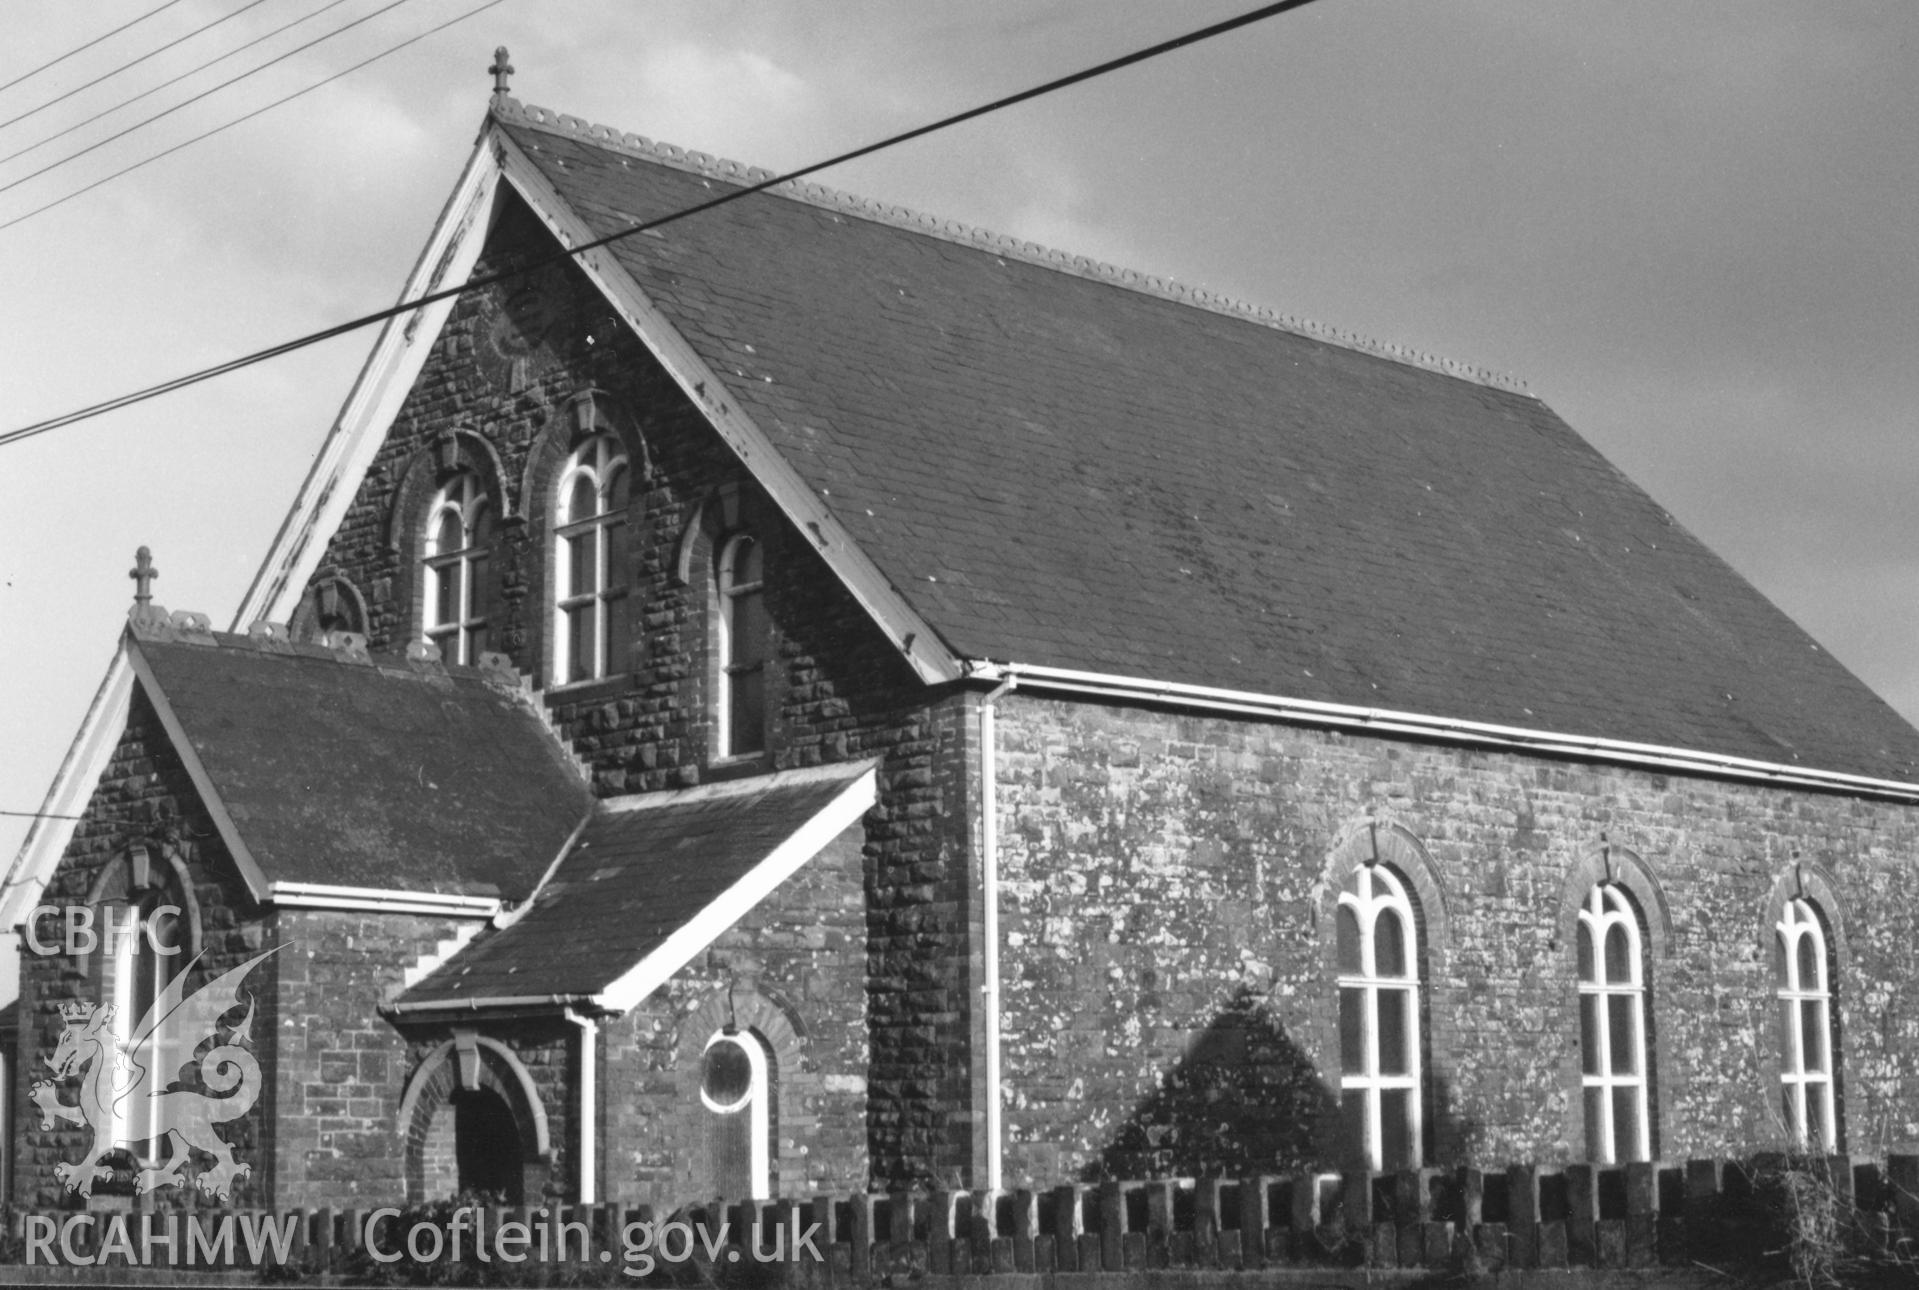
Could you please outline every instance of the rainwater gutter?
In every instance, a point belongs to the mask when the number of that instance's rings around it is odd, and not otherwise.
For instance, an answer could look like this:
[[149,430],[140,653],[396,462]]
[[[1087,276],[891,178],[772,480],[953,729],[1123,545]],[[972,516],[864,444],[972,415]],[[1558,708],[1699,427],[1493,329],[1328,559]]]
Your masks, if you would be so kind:
[[579,1124],[577,1156],[579,1179],[577,1203],[582,1204],[597,1204],[597,1053],[599,1026],[596,1018],[567,1007],[564,1013],[565,1018],[580,1028]]
[[569,1009],[575,1005],[594,1004],[598,1002],[594,997],[575,994],[548,994],[521,996],[478,996],[467,998],[384,1003],[379,1009],[383,1014],[394,1016],[443,1015],[449,1017],[480,1011],[497,1012],[501,1011],[538,1012],[550,1013],[556,1009]]
[[1001,1016],[998,845],[996,777],[996,702],[1016,687],[1017,677],[1009,673],[981,700],[980,715],[983,892],[982,897],[983,981],[981,988],[985,1035],[986,1149],[985,1188],[996,1191],[1001,1188],[1002,1172]]
[[491,918],[503,909],[503,900],[493,897],[277,881],[266,885],[263,902],[280,907],[424,914],[458,918]]

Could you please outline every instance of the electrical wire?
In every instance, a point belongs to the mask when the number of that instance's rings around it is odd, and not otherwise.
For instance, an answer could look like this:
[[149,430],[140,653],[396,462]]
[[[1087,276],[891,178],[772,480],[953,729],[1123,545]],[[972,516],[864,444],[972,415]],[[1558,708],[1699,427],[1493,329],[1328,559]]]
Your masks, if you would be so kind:
[[1073,73],[856,148],[821,161],[719,195],[711,199],[508,270],[487,274],[179,377],[0,434],[0,447],[183,389],[403,315],[471,291],[521,277],[556,263],[574,260],[585,253],[848,162],[1160,56],[1185,47],[1309,5],[1315,0],[1279,0],[1264,6]]
[[0,186],[0,194],[78,159],[187,107],[321,43],[412,1],[408,0],[391,0],[383,7],[339,27],[175,104],[153,115],[10,182]]
[[181,0],[166,0],[166,2],[87,42],[0,85],[0,93],[80,53],[181,2]]
[[331,0],[320,8],[288,22],[247,42],[121,101],[28,146],[0,158],[0,164],[11,161],[67,136],[109,115],[233,57],[294,27],[311,20],[348,1]]
[[57,207],[126,175],[319,89],[426,38],[506,1],[487,0],[487,2],[411,37],[303,88],[163,150],[0,224],[0,232]]
[[0,129],[4,129],[39,113],[93,87],[248,11],[267,0],[252,0],[239,9],[223,15],[165,44],[159,46],[39,105],[4,121],[0,121]]

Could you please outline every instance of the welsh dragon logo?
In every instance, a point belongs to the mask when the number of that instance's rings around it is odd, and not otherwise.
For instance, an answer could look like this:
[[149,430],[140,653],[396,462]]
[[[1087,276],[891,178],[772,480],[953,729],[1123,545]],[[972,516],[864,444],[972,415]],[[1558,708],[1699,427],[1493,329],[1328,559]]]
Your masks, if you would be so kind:
[[[237,1024],[223,1026],[221,1018],[240,1005],[239,982],[274,950],[268,950],[187,995],[186,986],[197,957],[178,973],[124,1040],[114,1024],[117,1008],[78,1001],[61,1006],[66,1024],[53,1055],[45,1059],[58,1080],[80,1076],[78,1104],[61,1102],[54,1080],[36,1081],[31,1096],[42,1112],[41,1129],[52,1129],[56,1120],[85,1125],[93,1131],[91,1147],[79,1161],[57,1163],[54,1171],[68,1191],[90,1196],[93,1184],[113,1173],[100,1159],[118,1147],[134,1145],[126,1131],[134,1098],[148,1098],[151,1138],[157,1151],[163,1140],[172,1152],[164,1166],[141,1169],[134,1183],[140,1193],[184,1182],[180,1172],[195,1149],[215,1158],[214,1167],[199,1174],[198,1187],[210,1197],[226,1200],[234,1180],[250,1173],[250,1166],[235,1162],[231,1146],[216,1134],[215,1125],[239,1118],[255,1105],[262,1084],[259,1064],[249,1049],[254,1007],[249,995],[244,1016]],[[218,1097],[195,1089],[166,1087],[165,1071],[158,1090],[147,1076],[159,1052],[190,1054],[208,1039],[219,1041],[197,1061],[200,1083]]]

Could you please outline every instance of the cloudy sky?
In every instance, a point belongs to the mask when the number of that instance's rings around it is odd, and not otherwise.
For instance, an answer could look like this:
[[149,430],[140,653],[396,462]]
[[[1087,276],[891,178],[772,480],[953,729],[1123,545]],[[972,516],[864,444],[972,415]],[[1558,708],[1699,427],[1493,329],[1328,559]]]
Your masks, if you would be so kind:
[[[1919,450],[1910,423],[1919,402],[1919,7],[1908,2],[1323,0],[1308,9],[820,177],[823,182],[1166,276],[1381,339],[1515,374],[1908,716],[1918,716]],[[521,100],[757,165],[790,168],[1252,7],[1252,0],[894,0],[508,0],[306,96],[0,231],[0,431],[390,304],[465,159],[485,107],[493,46],[510,46]],[[0,810],[36,809],[115,646],[135,546],[153,546],[162,603],[229,619],[373,338],[371,332],[0,450]],[[342,0],[317,18],[0,167],[0,225],[471,10],[484,0],[412,0],[42,176],[30,172],[393,0]],[[1,158],[329,2],[262,0],[225,24],[0,131]],[[127,32],[0,93],[2,122],[246,3],[179,0]],[[7,0],[7,80],[155,6],[159,0],[50,5]],[[11,855],[27,822],[0,815],[0,855]]]

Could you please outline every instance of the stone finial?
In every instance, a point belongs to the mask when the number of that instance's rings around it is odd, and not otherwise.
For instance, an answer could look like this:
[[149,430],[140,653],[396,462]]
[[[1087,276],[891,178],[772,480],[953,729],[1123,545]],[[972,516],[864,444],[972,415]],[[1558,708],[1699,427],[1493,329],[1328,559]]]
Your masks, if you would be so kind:
[[496,104],[505,101],[509,94],[509,78],[515,70],[509,61],[508,49],[503,45],[496,48],[493,65],[487,70],[494,76],[493,99]]
[[142,544],[137,550],[135,567],[129,571],[128,576],[136,582],[136,593],[134,598],[136,607],[145,607],[151,603],[151,582],[160,575],[152,563],[150,548]]

